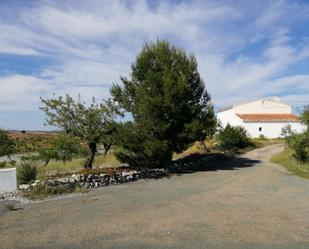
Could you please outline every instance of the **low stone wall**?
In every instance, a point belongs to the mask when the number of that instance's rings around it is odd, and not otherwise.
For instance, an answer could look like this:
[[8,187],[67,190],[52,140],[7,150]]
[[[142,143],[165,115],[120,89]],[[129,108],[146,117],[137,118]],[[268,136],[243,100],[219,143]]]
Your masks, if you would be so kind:
[[11,192],[16,192],[17,188],[16,169],[17,168],[11,168],[7,169],[0,169],[0,193]]
[[41,181],[37,180],[32,185],[24,184],[20,185],[19,189],[23,191],[27,191],[35,188],[39,185],[43,185],[49,188],[54,189],[64,188],[62,187],[72,188],[75,186],[79,186],[87,189],[92,188],[99,188],[114,184],[121,184],[135,181],[139,179],[152,178],[160,178],[167,175],[167,171],[164,169],[144,169],[142,170],[118,171],[113,173],[112,175],[104,174],[74,174],[68,177],[64,177],[55,179],[49,179],[45,181]]

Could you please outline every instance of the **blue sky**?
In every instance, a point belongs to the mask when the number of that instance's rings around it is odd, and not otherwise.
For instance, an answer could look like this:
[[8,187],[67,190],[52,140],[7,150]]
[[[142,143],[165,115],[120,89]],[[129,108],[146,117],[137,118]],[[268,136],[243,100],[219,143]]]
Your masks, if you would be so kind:
[[265,97],[278,96],[299,111],[309,100],[309,1],[284,0],[228,1],[148,1],[60,0],[24,1],[12,0],[0,2],[0,127],[7,129],[44,129],[44,114],[39,111],[40,102],[38,97],[50,98],[52,94],[61,95],[68,93],[76,97],[80,94],[85,101],[90,100],[93,95],[98,101],[109,96],[109,88],[112,83],[119,83],[119,76],[129,74],[131,64],[145,42],[164,38],[196,55],[199,65],[199,70],[211,95],[216,108],[237,102]]

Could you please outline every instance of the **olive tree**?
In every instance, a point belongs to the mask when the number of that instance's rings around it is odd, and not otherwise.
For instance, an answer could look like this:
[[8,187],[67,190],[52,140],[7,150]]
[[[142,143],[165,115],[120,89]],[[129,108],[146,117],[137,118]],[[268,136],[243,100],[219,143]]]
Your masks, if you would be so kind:
[[47,124],[60,128],[67,134],[80,138],[88,147],[88,154],[84,166],[86,168],[92,168],[92,165],[97,148],[97,144],[104,142],[104,138],[108,135],[113,135],[115,131],[115,118],[121,114],[111,100],[104,101],[98,105],[93,97],[93,99],[90,105],[80,101],[75,101],[71,96],[67,95],[64,97],[60,96],[59,98],[47,99],[40,98],[43,105],[40,109],[45,112]]

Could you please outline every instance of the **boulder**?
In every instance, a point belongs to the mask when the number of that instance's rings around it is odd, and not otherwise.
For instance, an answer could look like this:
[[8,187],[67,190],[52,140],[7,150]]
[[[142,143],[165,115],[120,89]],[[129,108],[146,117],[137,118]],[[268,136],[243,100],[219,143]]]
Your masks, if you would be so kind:
[[30,185],[26,184],[21,184],[20,186],[19,184],[19,189],[22,190],[28,190],[30,187]]

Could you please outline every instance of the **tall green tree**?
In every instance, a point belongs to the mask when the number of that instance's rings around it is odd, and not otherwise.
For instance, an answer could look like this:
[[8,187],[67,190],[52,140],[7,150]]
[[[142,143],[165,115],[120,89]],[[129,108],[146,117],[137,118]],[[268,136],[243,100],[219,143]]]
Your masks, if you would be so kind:
[[9,137],[6,131],[0,129],[0,156],[7,156],[10,160],[10,156],[15,152],[15,144],[14,140]]
[[65,98],[61,96],[57,98],[47,100],[42,98],[41,99],[43,106],[41,110],[45,111],[47,124],[63,129],[65,133],[80,138],[82,142],[86,143],[88,148],[88,155],[84,167],[87,168],[92,168],[92,165],[97,148],[97,144],[103,141],[107,135],[111,135],[115,133],[115,121],[116,116],[121,114],[116,106],[109,100],[99,104],[93,99],[92,103],[89,105],[75,100],[67,94]]
[[214,122],[210,122],[214,117],[208,93],[198,71],[196,59],[193,55],[189,55],[182,49],[177,48],[166,41],[162,41],[158,40],[157,42],[146,44],[132,65],[130,78],[121,77],[123,86],[114,84],[110,92],[115,102],[119,103],[120,107],[125,111],[131,113],[133,121],[123,123],[118,136],[118,142],[120,149],[116,155],[121,161],[126,162],[133,166],[146,167],[163,167],[167,165],[171,159],[173,152],[179,152],[187,148],[189,144],[197,140],[202,140],[206,135],[214,126]]

